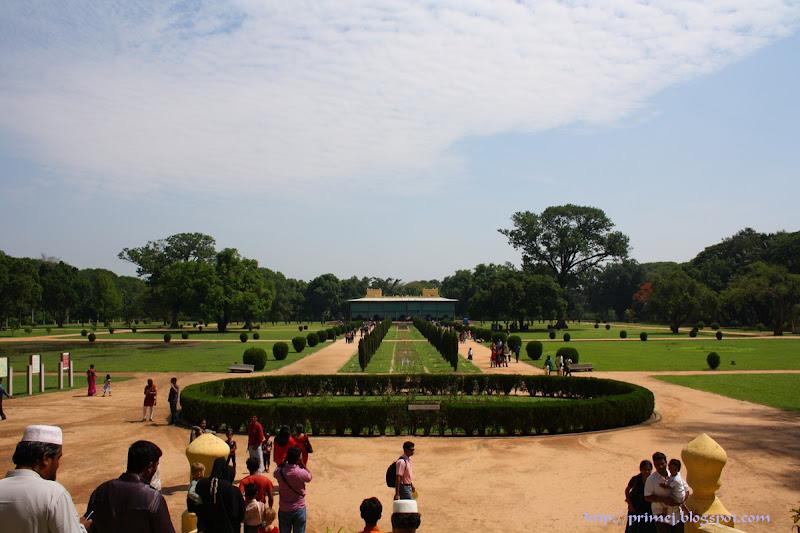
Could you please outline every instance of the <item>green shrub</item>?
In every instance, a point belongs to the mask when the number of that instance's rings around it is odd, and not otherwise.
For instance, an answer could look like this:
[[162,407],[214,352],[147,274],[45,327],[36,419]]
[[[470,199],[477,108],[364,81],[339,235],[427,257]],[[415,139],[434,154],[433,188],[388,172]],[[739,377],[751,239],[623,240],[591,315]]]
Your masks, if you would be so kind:
[[280,361],[286,359],[289,351],[288,344],[284,342],[277,342],[273,347],[273,354],[276,360]]
[[715,322],[712,322],[710,326],[712,330],[718,330],[720,327],[719,323]]
[[595,323],[594,326],[595,329],[598,329],[599,328],[599,324],[597,323]]
[[648,337],[647,332],[641,332],[640,334],[640,338],[642,341],[646,341]]
[[203,326],[201,325],[199,326],[198,327],[198,331],[201,332],[203,331]]
[[700,330],[704,329],[705,325],[706,324],[702,321],[698,321],[695,327],[695,328],[699,330]]
[[26,326],[24,329],[24,331],[27,335],[28,334],[32,333],[32,328],[30,326]]
[[552,329],[549,333],[549,337],[551,340],[555,339],[556,335],[556,332],[553,330]]
[[298,330],[302,332],[303,330],[303,326],[298,326]]
[[569,333],[565,333],[563,336],[563,338],[564,342],[568,342],[571,340],[571,336]]
[[164,333],[163,340],[166,344],[167,343],[171,341],[171,336],[169,333],[166,333],[165,335]]
[[303,325],[303,330],[307,330],[308,329],[308,325]]
[[239,337],[239,338],[242,343],[246,343],[248,340],[248,334],[244,332],[242,332]]
[[94,343],[96,339],[96,335],[94,333],[90,333],[89,335],[88,333],[88,338],[89,342]]
[[761,332],[765,329],[765,327],[763,323],[759,323],[755,326],[758,331]]
[[189,336],[188,332],[185,332],[185,331],[181,333],[181,337],[182,339],[186,340],[190,337]]
[[696,337],[698,333],[698,329],[696,328],[694,328],[690,331],[689,336],[693,338],[695,338]]
[[49,334],[51,333],[51,329],[50,327],[46,327],[46,333]]
[[335,338],[336,334],[336,332],[334,328],[326,328],[327,338],[332,340]]
[[526,346],[526,352],[529,358],[533,360],[538,360],[541,358],[543,351],[543,344],[538,341],[529,341]]
[[709,367],[713,370],[719,367],[720,361],[720,356],[715,352],[710,352],[707,356],[707,363]]
[[297,336],[292,339],[292,343],[294,350],[298,353],[302,352],[306,346],[306,338],[302,336]]
[[509,349],[515,352],[522,347],[522,338],[516,335],[513,335],[508,337],[507,343],[509,347]]
[[319,330],[317,333],[320,342],[324,343],[328,338],[328,333],[324,330]]
[[491,337],[492,343],[496,343],[500,340],[502,340],[505,346],[508,336],[503,332],[494,332]]
[[254,370],[257,371],[263,370],[267,361],[267,353],[263,348],[253,347],[246,350],[243,355],[243,363],[254,365]]
[[136,327],[132,327],[131,330],[132,333],[136,333],[137,332],[137,328]]
[[259,340],[260,338],[260,334],[259,332],[255,332],[253,335],[253,339],[255,340]]
[[722,340],[723,334],[721,331],[717,331],[715,337],[716,335],[717,340]]
[[88,331],[86,329],[82,329],[81,332],[81,336],[87,337],[86,336],[88,335]]
[[611,328],[610,324],[605,324],[605,328],[606,330],[610,330]]
[[576,348],[569,347],[562,347],[557,351],[556,356],[562,356],[564,360],[571,359],[574,364],[579,363],[579,354]]
[[317,345],[319,342],[319,338],[317,334],[318,333],[311,332],[306,335],[307,344],[309,347],[313,347]]
[[622,340],[623,339],[627,338],[627,332],[626,330],[622,330],[619,332],[619,336]]

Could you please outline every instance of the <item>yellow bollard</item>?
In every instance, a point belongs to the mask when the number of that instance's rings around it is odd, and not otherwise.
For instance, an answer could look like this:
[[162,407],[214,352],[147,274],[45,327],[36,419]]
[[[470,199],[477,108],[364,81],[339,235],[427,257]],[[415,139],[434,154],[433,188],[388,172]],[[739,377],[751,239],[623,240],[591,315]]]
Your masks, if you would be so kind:
[[[227,458],[230,452],[230,449],[227,443],[213,434],[207,433],[201,435],[189,444],[186,449],[186,455],[190,465],[196,462],[202,463],[205,467],[204,477],[209,477],[214,461],[218,458]],[[197,524],[197,516],[187,510],[182,514],[181,525],[181,529],[182,533],[190,533],[196,530]]]
[[[695,517],[709,515],[730,517],[731,513],[723,506],[716,494],[721,485],[721,473],[727,462],[727,455],[724,449],[704,432],[687,444],[680,453],[687,472],[687,482],[692,489],[692,493],[685,503],[686,507]],[[685,532],[698,532],[703,519],[696,521],[687,521],[685,525]]]

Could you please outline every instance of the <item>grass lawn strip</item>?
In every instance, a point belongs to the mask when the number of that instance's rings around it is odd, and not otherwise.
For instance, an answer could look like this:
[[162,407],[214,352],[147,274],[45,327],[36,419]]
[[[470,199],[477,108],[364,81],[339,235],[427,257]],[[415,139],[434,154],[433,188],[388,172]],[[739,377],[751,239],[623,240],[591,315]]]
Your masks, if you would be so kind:
[[526,363],[541,368],[548,354],[554,359],[558,349],[567,346],[578,350],[581,363],[592,363],[597,371],[694,371],[707,370],[706,356],[713,351],[721,356],[720,370],[775,370],[800,369],[800,359],[796,356],[799,346],[795,339],[783,339],[779,338],[704,340],[660,340],[613,342],[604,341],[575,343],[557,342],[543,343],[543,353],[540,360],[533,361],[526,357],[524,344],[520,359]]
[[800,413],[800,397],[790,391],[796,391],[800,383],[800,374],[714,374],[710,372],[706,375],[693,375],[683,376],[675,375],[653,376],[663,381],[732,398],[769,406],[793,412]]

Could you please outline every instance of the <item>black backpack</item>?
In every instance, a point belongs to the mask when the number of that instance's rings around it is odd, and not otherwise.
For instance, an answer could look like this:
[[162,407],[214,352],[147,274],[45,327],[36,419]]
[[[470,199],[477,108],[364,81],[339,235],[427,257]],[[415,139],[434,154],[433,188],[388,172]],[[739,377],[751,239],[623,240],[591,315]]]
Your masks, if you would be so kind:
[[391,488],[395,488],[396,479],[397,473],[396,465],[396,461],[391,463],[387,469],[386,474],[386,482],[387,486]]

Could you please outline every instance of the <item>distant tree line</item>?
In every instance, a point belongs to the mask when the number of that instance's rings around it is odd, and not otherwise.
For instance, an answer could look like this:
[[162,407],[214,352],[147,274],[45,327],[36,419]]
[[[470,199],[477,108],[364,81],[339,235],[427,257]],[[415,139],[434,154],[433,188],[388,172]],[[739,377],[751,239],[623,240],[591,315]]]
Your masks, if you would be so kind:
[[458,271],[442,280],[403,281],[399,278],[355,277],[340,279],[329,272],[307,281],[289,278],[240,255],[236,249],[216,250],[214,238],[200,233],[182,233],[119,252],[120,258],[136,265],[138,277],[119,276],[105,269],[78,269],[55,258],[14,258],[0,252],[0,326],[43,323],[134,321],[152,319],[177,327],[181,321],[214,322],[222,332],[234,321],[249,329],[254,323],[347,319],[347,300],[364,297],[368,288],[381,289],[384,296],[421,296],[423,288],[439,288],[441,296],[458,300],[456,315],[500,323],[513,330],[540,319],[564,328],[568,320],[666,321],[675,332],[684,325],[703,327],[705,323],[766,329],[778,335],[787,330],[797,331],[800,314],[800,232],[766,234],[747,228],[717,244],[708,247],[687,263],[662,262],[641,264],[629,257],[628,237],[617,230],[602,210],[592,207],[567,205],[547,208],[542,213],[520,212],[511,216],[512,228],[499,230],[522,255],[521,265],[489,263]]

